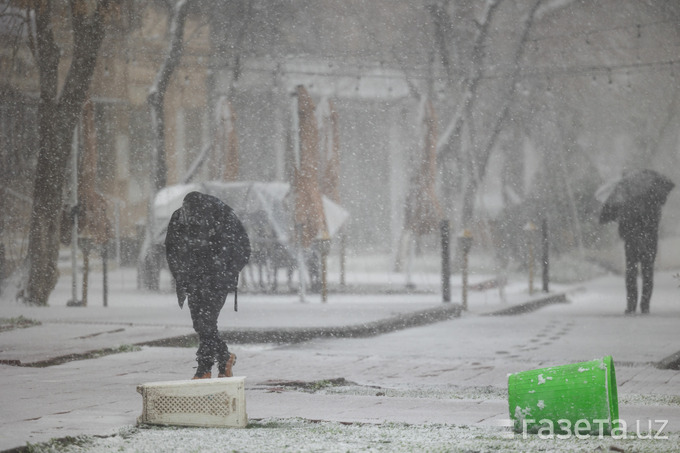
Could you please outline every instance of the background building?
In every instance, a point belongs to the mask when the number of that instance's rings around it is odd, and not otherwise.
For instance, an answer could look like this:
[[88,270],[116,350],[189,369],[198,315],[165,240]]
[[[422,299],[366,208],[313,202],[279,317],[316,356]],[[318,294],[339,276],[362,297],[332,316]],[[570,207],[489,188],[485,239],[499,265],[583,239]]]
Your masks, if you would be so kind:
[[[548,216],[558,233],[554,239],[562,250],[601,242],[604,233],[596,224],[592,193],[604,180],[618,176],[624,167],[653,166],[680,182],[678,121],[680,24],[680,6],[666,1],[501,1],[486,9],[487,2],[457,1],[238,0],[227,2],[204,0],[195,3],[185,28],[185,50],[168,92],[165,107],[168,184],[219,178],[224,160],[213,147],[195,172],[190,171],[220,132],[215,109],[221,99],[230,101],[238,144],[240,180],[290,181],[296,161],[295,87],[303,84],[319,107],[332,99],[339,121],[341,201],[351,215],[347,229],[349,249],[395,251],[402,232],[406,197],[424,145],[423,108],[426,99],[433,102],[438,129],[437,188],[444,211],[456,232],[463,228],[466,189],[474,179],[475,224],[501,236],[514,233],[527,219]],[[168,9],[163,1],[139,2],[124,2],[122,18],[108,31],[90,91],[95,107],[97,154],[97,189],[107,197],[125,263],[134,262],[151,192],[150,152],[152,140],[146,96],[168,45]],[[2,46],[0,89],[0,148],[3,177],[3,240],[20,256],[31,194],[31,175],[35,146],[36,73],[33,58],[25,49],[13,54],[10,46]],[[663,234],[676,234],[680,197],[672,196],[664,219]],[[452,134],[456,120],[462,113],[465,125],[458,135]],[[0,33],[12,38],[10,22],[3,18]]]

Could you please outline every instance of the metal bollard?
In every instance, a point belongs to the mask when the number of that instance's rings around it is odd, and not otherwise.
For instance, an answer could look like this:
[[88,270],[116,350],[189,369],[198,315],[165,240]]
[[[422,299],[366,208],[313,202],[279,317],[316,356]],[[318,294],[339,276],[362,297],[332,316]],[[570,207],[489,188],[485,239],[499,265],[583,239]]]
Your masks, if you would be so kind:
[[466,311],[468,305],[467,301],[468,285],[468,271],[469,253],[471,249],[473,237],[471,231],[466,228],[458,238],[459,247],[462,252],[462,267],[461,265],[462,273],[462,309]]
[[535,224],[530,221],[524,226],[523,230],[527,232],[528,242],[528,255],[529,253],[528,262],[528,276],[529,280],[528,284],[529,290],[529,294],[533,294],[534,260],[534,252],[533,235],[537,228]]
[[544,218],[542,222],[542,268],[543,292],[549,292],[549,245],[548,228],[548,224],[547,219]]
[[331,245],[331,240],[327,232],[324,232],[323,238],[318,240],[318,245],[321,255],[321,294],[322,302],[327,302],[328,298],[327,269],[327,261],[328,255],[330,251]]
[[441,237],[442,263],[441,274],[442,288],[442,298],[444,303],[447,303],[451,301],[450,285],[450,276],[451,272],[450,267],[450,246],[449,248],[450,234],[449,222],[447,219],[443,219],[440,224]]

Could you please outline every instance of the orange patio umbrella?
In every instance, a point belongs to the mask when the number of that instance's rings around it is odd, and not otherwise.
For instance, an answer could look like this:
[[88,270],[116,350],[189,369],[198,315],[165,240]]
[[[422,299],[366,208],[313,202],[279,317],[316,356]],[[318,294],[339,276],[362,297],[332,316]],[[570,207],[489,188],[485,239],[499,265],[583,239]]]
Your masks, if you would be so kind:
[[237,181],[239,177],[239,150],[238,139],[235,126],[236,116],[231,103],[226,96],[222,96],[217,104],[217,116],[215,148],[216,161],[218,164],[215,168],[223,174],[215,176],[213,179],[221,179],[227,182]]
[[294,178],[295,204],[295,223],[301,230],[301,236],[302,246],[308,247],[311,243],[320,233],[324,234],[327,230],[318,178],[319,172],[319,141],[314,102],[304,87],[300,85],[297,89],[300,146],[299,165],[295,170]]
[[338,204],[340,203],[339,184],[339,176],[340,168],[338,118],[333,102],[329,100],[328,105],[329,110],[328,115],[323,118],[323,127],[322,144],[321,148],[324,159],[324,166],[323,177],[320,182],[322,193]]
[[97,163],[98,159],[94,113],[94,104],[89,100],[83,105],[83,132],[84,146],[78,181],[78,197],[80,206],[78,228],[80,234],[93,240],[95,244],[105,244],[112,235],[112,227],[107,215],[106,198],[96,190]]

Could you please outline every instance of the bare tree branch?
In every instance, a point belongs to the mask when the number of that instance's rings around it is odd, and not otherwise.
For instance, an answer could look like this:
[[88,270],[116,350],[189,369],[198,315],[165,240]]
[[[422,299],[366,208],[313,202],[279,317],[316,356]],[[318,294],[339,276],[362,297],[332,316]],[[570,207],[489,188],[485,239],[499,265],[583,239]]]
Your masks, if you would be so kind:
[[[487,165],[510,109],[515,98],[521,67],[521,59],[523,55],[529,32],[532,28],[536,12],[543,0],[536,0],[523,23],[523,30],[513,59],[514,65],[510,79],[508,93],[505,97],[501,109],[501,114],[497,116],[489,138],[484,146],[472,156],[470,161],[472,173],[467,185],[464,200],[462,219],[464,225],[468,225],[472,219],[474,208],[474,198],[478,187],[485,174]],[[474,132],[474,125],[470,124],[470,129],[472,146],[474,151],[478,142]],[[472,117],[472,104],[466,105],[467,117]],[[481,77],[481,72],[479,72],[475,88]],[[475,58],[482,58],[478,53]],[[481,66],[481,59],[477,66]],[[480,52],[481,48],[476,50]]]
[[[470,106],[483,75],[482,61],[484,44],[488,36],[488,30],[493,20],[493,16],[500,4],[500,0],[491,0],[488,4],[482,22],[477,22],[478,30],[472,52],[471,76],[463,79],[463,95],[457,109],[448,125],[439,139],[437,145],[438,154],[444,152],[453,152],[453,140],[460,136],[463,127],[464,119],[463,111]],[[447,74],[449,86],[454,87],[455,79],[448,62],[449,56],[448,43],[452,39],[450,34],[452,19],[444,8],[434,10],[437,39],[442,62],[447,61],[448,69]]]
[[158,290],[159,286],[160,270],[160,251],[155,242],[155,223],[153,205],[156,193],[167,185],[167,172],[165,140],[164,100],[172,75],[180,63],[184,45],[184,30],[189,8],[194,0],[177,0],[172,9],[169,32],[170,41],[166,55],[148,92],[147,100],[150,110],[152,130],[154,135],[154,143],[151,155],[151,189],[148,205],[145,241],[141,250],[138,263],[139,285],[147,289]]

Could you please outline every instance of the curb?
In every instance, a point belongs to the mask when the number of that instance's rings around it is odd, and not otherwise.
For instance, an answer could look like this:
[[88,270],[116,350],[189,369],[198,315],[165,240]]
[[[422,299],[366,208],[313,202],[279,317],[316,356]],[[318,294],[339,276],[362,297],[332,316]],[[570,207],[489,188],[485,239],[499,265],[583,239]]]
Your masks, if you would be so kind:
[[680,370],[680,351],[679,351],[661,360],[655,364],[656,368],[664,370]]
[[531,300],[527,302],[487,313],[481,314],[481,316],[511,316],[525,314],[539,309],[545,306],[557,303],[569,303],[565,293],[557,293]]
[[[364,324],[334,327],[286,328],[239,329],[220,332],[220,337],[230,344],[293,343],[297,343],[320,338],[361,338],[375,336],[403,329],[425,325],[461,316],[462,310],[462,305],[455,303],[407,314],[402,314],[386,319]],[[534,299],[524,303],[480,315],[483,316],[496,316],[519,315],[528,313],[554,303],[569,303],[565,293],[557,293]],[[198,337],[195,333],[188,335],[138,343],[134,346],[179,347],[198,347]]]
[[[444,306],[428,309],[407,314],[402,314],[382,320],[357,325],[334,327],[291,328],[253,329],[238,329],[220,333],[221,338],[230,343],[236,344],[253,343],[297,343],[319,338],[361,338],[375,336],[403,329],[425,325],[458,317],[461,313],[461,306],[457,304],[447,304]],[[198,338],[196,334],[182,336],[146,342],[135,344],[139,346],[188,347],[198,345]]]

